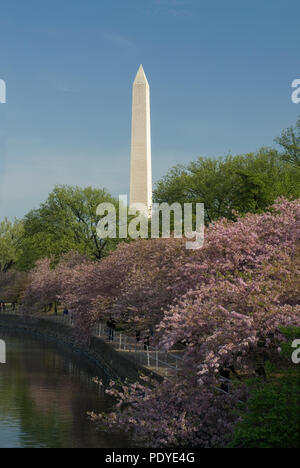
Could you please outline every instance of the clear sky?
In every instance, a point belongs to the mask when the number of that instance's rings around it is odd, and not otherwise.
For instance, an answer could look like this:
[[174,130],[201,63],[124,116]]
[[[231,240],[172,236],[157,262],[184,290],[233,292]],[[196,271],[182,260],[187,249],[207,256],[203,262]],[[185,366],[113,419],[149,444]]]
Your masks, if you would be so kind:
[[55,184],[74,184],[84,186],[106,187],[114,195],[128,193],[129,181],[131,102],[131,86],[139,65],[143,64],[151,89],[153,169],[154,182],[173,165],[190,161],[201,155],[214,157],[220,155],[254,151],[264,145],[269,146],[282,129],[296,122],[300,107],[291,102],[291,82],[300,76],[300,0],[42,0],[4,0],[0,6],[0,78],[7,82],[7,103],[0,106],[0,216],[21,216],[44,200]]

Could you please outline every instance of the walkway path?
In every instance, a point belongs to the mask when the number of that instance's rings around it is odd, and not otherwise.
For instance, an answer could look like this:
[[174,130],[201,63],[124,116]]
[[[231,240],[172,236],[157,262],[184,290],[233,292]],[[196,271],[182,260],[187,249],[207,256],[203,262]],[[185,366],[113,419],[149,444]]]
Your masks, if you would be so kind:
[[[175,351],[166,352],[154,347],[146,345],[142,339],[138,342],[135,338],[122,332],[114,332],[114,339],[110,341],[107,325],[100,323],[94,326],[93,336],[100,338],[128,359],[135,362],[139,366],[144,367],[161,376],[166,377],[176,374],[183,362],[183,358]],[[60,322],[68,326],[73,327],[74,325],[70,316],[56,315],[45,315],[43,314],[39,316],[34,315],[35,318],[39,317],[45,320]],[[18,309],[13,309],[7,305],[6,310],[2,310],[3,313],[18,315],[22,315]]]
[[145,344],[143,339],[137,341],[134,337],[127,335],[123,332],[114,332],[113,340],[109,339],[108,327],[104,324],[100,323],[94,328],[94,336],[100,337],[121,353],[127,358],[133,360],[139,365],[147,368],[152,371],[161,375],[167,377],[177,372],[182,365],[183,359],[178,353],[173,351],[165,352],[159,349],[146,344]]
[[[107,325],[99,322],[94,328],[93,332],[93,336],[99,338],[107,344],[111,346],[119,353],[128,359],[136,363],[138,367],[143,367],[160,376],[167,378],[172,375],[176,375],[178,371],[183,365],[183,357],[179,355],[180,351],[172,351],[166,352],[154,347],[145,345],[143,341],[138,342],[134,337],[127,335],[122,332],[114,332],[114,339],[110,341]],[[46,320],[59,322],[70,327],[75,327],[70,316],[56,315],[47,315],[43,314],[39,316],[34,314],[34,318],[41,318]],[[221,386],[214,386],[215,390],[229,395],[230,391],[231,380],[224,377],[219,377],[220,383],[225,383],[228,388],[226,392]],[[7,307],[5,311],[2,310],[2,313],[11,313],[15,315],[23,315],[18,310]]]

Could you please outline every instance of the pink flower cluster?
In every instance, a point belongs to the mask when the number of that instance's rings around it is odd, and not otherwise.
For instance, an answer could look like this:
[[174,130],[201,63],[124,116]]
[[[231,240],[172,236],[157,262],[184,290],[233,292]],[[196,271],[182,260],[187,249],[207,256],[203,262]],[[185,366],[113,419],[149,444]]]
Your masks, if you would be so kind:
[[114,314],[115,319],[135,324],[155,324],[160,345],[167,350],[179,344],[185,347],[184,365],[176,379],[153,385],[144,384],[124,385],[121,392],[114,387],[110,390],[119,401],[119,408],[112,416],[93,415],[94,419],[110,426],[117,424],[133,430],[136,436],[154,446],[198,445],[208,447],[219,446],[225,443],[235,421],[232,410],[241,398],[242,387],[233,391],[230,398],[217,390],[221,370],[231,366],[242,375],[249,375],[255,368],[257,356],[262,354],[264,359],[279,360],[278,348],[283,338],[280,326],[300,326],[300,200],[292,201],[280,198],[268,213],[247,215],[233,222],[224,219],[212,224],[206,229],[204,247],[200,250],[185,250],[185,240],[177,239],[142,240],[122,245],[108,257],[97,263],[82,259],[66,258],[52,271],[47,260],[39,263],[31,275],[31,282],[24,299],[28,306],[47,301],[57,300],[66,304],[74,310],[79,328],[86,338],[94,321],[109,314]]

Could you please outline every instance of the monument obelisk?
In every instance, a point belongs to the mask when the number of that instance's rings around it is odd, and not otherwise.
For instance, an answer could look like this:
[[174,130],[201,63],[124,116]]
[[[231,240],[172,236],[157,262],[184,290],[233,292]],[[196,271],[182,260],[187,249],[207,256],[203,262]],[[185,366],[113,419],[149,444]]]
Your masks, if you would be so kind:
[[[130,189],[130,207],[136,208],[148,217],[151,215],[152,197],[152,173],[151,150],[150,104],[150,88],[142,64],[139,68],[133,84],[132,103],[132,120],[131,143],[131,166]],[[142,210],[140,204],[144,205],[146,209]]]

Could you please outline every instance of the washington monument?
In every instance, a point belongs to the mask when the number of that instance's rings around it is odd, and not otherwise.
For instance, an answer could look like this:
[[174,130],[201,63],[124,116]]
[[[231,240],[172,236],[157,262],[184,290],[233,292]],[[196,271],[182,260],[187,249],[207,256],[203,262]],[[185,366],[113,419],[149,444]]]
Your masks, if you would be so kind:
[[[150,91],[148,82],[141,64],[136,76],[133,84],[132,107],[132,121],[131,144],[131,166],[130,189],[130,207],[135,207],[146,216],[150,217],[152,202],[152,174],[151,151],[150,105]],[[144,204],[144,209],[139,205]]]

